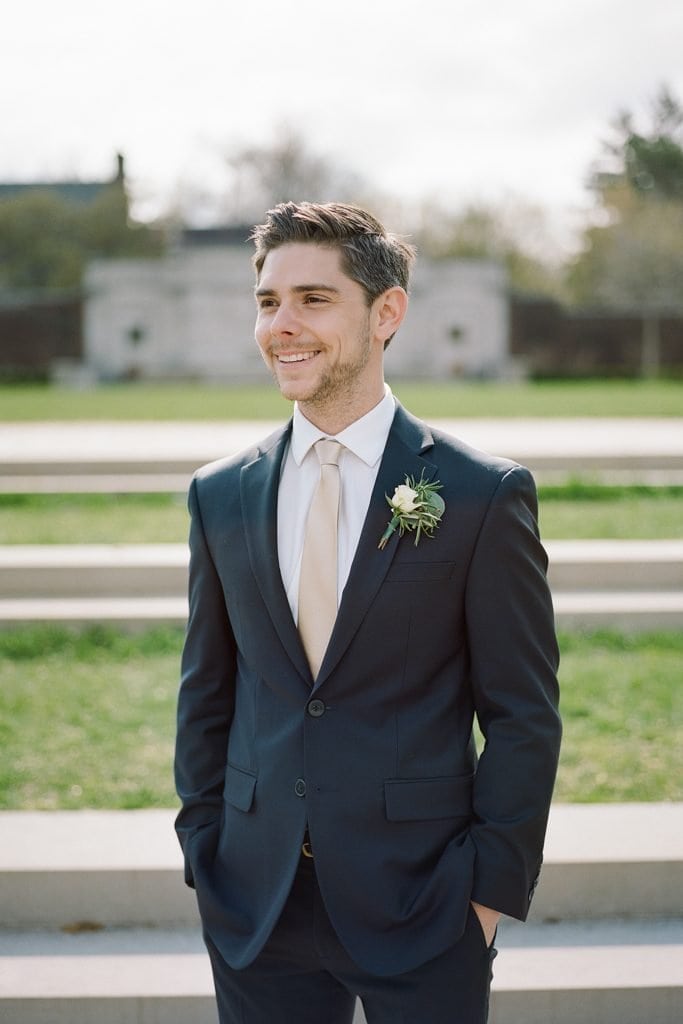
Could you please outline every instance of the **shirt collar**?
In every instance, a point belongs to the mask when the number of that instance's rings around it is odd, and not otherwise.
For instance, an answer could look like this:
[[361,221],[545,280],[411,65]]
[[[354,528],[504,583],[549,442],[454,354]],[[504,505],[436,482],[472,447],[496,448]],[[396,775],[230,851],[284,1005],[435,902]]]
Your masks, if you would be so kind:
[[[375,465],[379,460],[384,450],[395,412],[395,401],[389,385],[384,383],[385,394],[383,398],[372,410],[333,437],[369,466]],[[293,416],[293,425],[291,441],[291,453],[299,467],[312,446],[321,438],[330,436],[312,424],[295,404]]]

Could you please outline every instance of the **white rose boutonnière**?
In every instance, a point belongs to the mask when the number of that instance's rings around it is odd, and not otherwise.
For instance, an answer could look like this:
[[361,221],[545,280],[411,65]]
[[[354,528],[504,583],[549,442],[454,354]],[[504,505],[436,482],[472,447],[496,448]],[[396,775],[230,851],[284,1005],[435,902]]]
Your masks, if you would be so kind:
[[442,517],[445,510],[445,502],[437,492],[443,487],[439,481],[427,482],[422,475],[417,483],[414,478],[406,476],[405,483],[397,486],[392,497],[387,496],[387,501],[392,511],[392,517],[379,542],[378,548],[383,549],[391,536],[398,529],[400,537],[405,532],[415,531],[415,545],[417,545],[422,534],[432,536]]

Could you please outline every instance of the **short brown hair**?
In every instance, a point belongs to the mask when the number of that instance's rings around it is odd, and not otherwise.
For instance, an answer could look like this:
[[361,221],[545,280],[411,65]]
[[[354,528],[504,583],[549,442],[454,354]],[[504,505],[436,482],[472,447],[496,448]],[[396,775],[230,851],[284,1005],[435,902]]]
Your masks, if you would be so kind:
[[415,257],[414,247],[388,232],[378,220],[361,208],[350,204],[336,203],[284,202],[268,211],[264,224],[255,226],[250,237],[256,245],[252,263],[259,278],[268,252],[282,245],[292,243],[311,243],[339,250],[343,272],[364,289],[369,307],[377,297],[390,288],[397,286],[408,289],[411,268]]

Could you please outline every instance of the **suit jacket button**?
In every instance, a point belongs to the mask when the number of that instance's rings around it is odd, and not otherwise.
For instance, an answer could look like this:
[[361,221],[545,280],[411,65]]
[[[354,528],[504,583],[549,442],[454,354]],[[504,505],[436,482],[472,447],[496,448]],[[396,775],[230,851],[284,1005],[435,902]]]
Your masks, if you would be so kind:
[[307,706],[308,714],[312,717],[317,718],[323,716],[326,710],[326,707],[323,701],[319,699],[312,699]]
[[300,778],[296,780],[294,789],[295,793],[298,797],[304,797],[306,793],[306,784],[304,779]]

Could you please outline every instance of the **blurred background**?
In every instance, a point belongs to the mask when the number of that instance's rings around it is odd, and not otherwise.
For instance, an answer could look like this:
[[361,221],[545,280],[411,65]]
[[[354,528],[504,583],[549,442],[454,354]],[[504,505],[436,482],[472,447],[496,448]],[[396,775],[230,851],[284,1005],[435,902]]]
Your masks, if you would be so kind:
[[7,17],[0,42],[0,93],[3,109],[0,155],[0,374],[6,380],[46,379],[73,384],[140,378],[244,379],[261,373],[252,338],[248,231],[280,199],[342,199],[363,203],[416,243],[422,255],[402,344],[389,351],[389,372],[405,376],[491,378],[680,375],[683,362],[683,72],[680,58],[683,12],[676,0],[657,0],[645,6],[630,2],[488,3],[347,3],[342,11],[306,0],[289,6],[269,0],[247,10],[213,0],[184,4],[124,0],[114,8],[73,0],[54,6],[30,0]]

